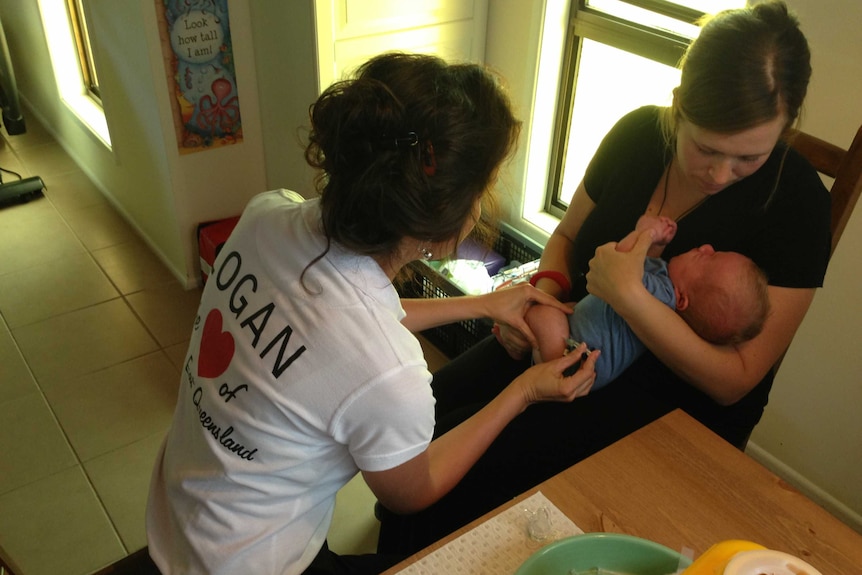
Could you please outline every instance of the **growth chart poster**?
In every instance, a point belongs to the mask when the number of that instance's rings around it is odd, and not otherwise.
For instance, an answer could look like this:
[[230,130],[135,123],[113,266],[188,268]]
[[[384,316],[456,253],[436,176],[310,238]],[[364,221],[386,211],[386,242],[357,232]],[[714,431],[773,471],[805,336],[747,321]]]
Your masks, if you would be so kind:
[[234,64],[227,0],[155,0],[159,23],[161,43],[169,85],[173,91],[172,104],[177,141],[180,153],[185,154],[242,142],[242,126],[239,97]]

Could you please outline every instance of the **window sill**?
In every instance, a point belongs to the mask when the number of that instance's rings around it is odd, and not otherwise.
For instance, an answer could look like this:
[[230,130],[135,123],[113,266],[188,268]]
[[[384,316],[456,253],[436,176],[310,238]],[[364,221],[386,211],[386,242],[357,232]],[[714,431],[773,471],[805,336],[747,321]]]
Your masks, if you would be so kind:
[[103,108],[87,95],[79,94],[75,95],[71,94],[64,94],[62,98],[64,102],[77,118],[80,121],[109,149],[111,149],[111,141],[105,114]]

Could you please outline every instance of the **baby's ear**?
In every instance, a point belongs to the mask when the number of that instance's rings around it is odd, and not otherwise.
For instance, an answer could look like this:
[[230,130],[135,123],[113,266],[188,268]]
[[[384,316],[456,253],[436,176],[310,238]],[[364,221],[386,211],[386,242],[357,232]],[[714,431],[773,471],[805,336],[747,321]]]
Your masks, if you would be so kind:
[[683,291],[676,287],[674,289],[676,300],[676,311],[681,312],[686,310],[689,304],[689,299],[687,293]]

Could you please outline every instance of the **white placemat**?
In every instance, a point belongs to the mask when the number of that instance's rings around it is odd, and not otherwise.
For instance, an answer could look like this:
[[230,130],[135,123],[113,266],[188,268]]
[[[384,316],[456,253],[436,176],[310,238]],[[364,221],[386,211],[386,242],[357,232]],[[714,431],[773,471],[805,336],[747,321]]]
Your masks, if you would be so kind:
[[[527,558],[543,546],[562,538],[584,532],[550,502],[540,491],[525,500],[512,506],[494,517],[484,522],[437,550],[399,572],[404,575],[475,575],[479,574],[502,575],[514,573]],[[530,519],[543,507],[547,510],[550,521],[550,534],[540,542],[529,535]]]

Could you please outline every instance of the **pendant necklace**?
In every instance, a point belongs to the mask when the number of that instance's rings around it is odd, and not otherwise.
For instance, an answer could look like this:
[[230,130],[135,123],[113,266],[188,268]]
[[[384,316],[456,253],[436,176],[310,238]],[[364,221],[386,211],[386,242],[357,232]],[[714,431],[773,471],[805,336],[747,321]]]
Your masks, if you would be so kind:
[[[673,155],[667,169],[663,190],[662,200],[656,216],[660,216],[665,204],[668,194],[668,188],[671,171],[673,165],[674,157]],[[678,222],[702,205],[712,196],[707,195],[674,219]]]

